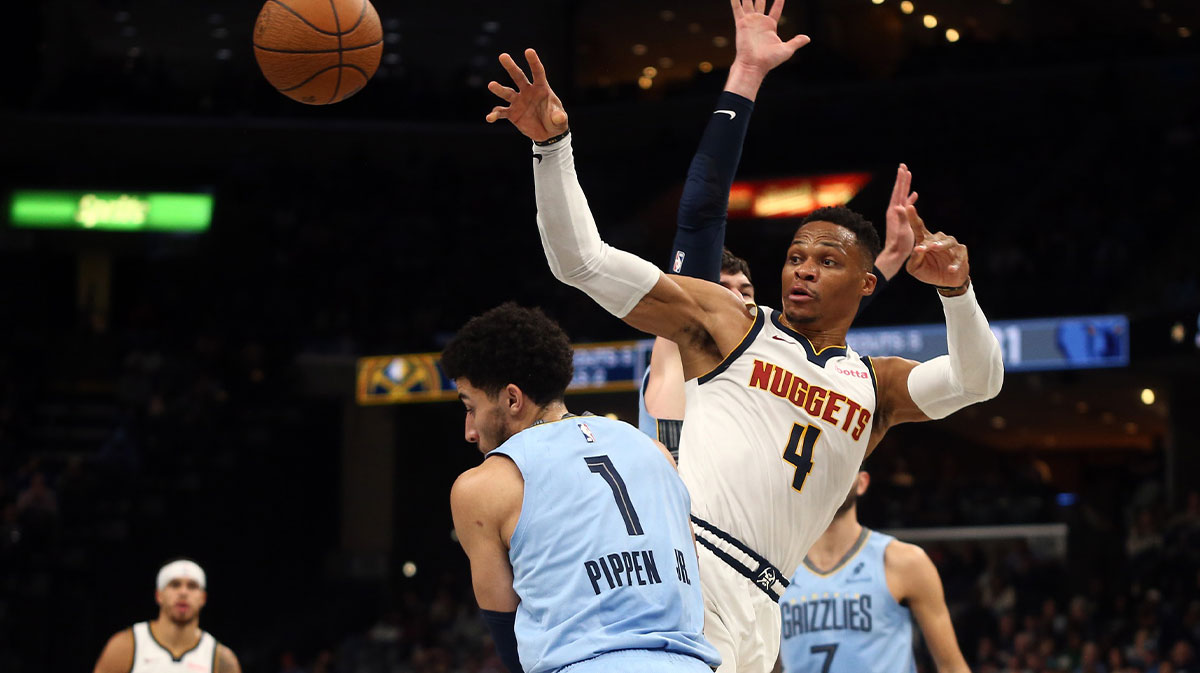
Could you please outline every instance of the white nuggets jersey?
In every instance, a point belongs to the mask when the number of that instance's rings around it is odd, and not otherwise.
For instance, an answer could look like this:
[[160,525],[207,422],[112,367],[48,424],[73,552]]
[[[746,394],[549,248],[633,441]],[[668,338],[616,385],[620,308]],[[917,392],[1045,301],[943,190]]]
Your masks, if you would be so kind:
[[875,411],[877,394],[874,370],[868,358],[861,358],[846,346],[827,347],[816,353],[808,339],[782,324],[779,312],[759,305],[752,326],[740,344],[712,372],[686,383],[686,412],[680,444],[679,472],[690,492],[698,537],[702,529],[714,528],[741,542],[784,575],[752,578],[765,588],[793,575],[813,542],[823,533],[847,494],[865,456]]
[[176,659],[167,648],[160,644],[154,637],[147,622],[136,623],[132,628],[135,643],[134,660],[130,673],[214,673],[217,642],[211,634],[203,632],[197,645]]

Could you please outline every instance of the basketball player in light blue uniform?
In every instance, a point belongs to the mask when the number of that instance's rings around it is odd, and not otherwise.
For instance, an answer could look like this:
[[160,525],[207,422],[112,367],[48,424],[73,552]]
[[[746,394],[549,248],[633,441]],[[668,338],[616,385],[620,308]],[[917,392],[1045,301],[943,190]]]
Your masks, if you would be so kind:
[[860,472],[851,490],[826,532],[815,542],[781,598],[782,624],[780,655],[785,673],[916,673],[913,645],[913,620],[915,616],[939,673],[965,673],[969,671],[956,639],[937,570],[923,549],[862,526],[858,521],[856,502],[869,485],[869,473]]
[[540,673],[568,669],[574,673],[636,671],[671,673],[707,673],[721,662],[716,650],[703,636],[704,611],[696,554],[689,523],[690,499],[668,453],[631,425],[604,418],[569,414],[562,399],[573,372],[572,350],[563,330],[539,311],[506,304],[469,321],[446,348],[442,361],[447,376],[454,380],[466,409],[465,436],[487,456],[481,465],[462,474],[450,492],[456,533],[470,560],[474,591],[506,666],[513,672]]

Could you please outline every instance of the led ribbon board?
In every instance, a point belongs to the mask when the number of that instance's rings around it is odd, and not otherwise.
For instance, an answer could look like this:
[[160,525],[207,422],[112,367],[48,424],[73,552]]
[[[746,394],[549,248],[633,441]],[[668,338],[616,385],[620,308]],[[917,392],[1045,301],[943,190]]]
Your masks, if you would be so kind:
[[[1121,314],[991,322],[992,330],[1001,344],[1006,372],[1122,367],[1129,365],[1129,320]],[[372,405],[455,400],[458,395],[454,385],[442,371],[438,353],[364,357],[358,361],[356,395],[359,404]],[[575,346],[575,373],[567,393],[637,391],[647,367],[654,340],[641,340]],[[909,326],[853,329],[848,334],[848,343],[858,354],[880,356],[893,355],[923,361],[948,353],[945,325],[929,324]]]
[[[1122,315],[1093,316],[1001,321],[991,321],[991,328],[1001,346],[1006,371],[1012,372],[1123,367],[1129,365],[1130,343],[1128,318]],[[878,356],[901,356],[921,362],[948,353],[945,325],[929,324],[911,326],[853,329],[847,335],[848,344],[859,354]]]
[[[358,360],[356,394],[357,402],[364,405],[393,404],[455,400],[458,391],[441,369],[439,353],[365,357]],[[654,340],[641,340],[580,345],[574,347],[574,375],[567,393],[635,391],[643,378]]]
[[179,193],[83,192],[40,190],[17,190],[12,195],[9,212],[11,225],[19,228],[97,230],[131,232],[186,233],[202,233],[210,227],[214,202],[213,195],[198,193]]

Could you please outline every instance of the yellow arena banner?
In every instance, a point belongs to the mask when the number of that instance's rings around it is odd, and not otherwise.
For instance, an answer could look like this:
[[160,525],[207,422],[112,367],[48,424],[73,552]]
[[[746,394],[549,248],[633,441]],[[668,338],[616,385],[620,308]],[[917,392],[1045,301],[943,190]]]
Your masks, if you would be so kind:
[[[357,370],[356,399],[359,405],[376,405],[450,401],[457,399],[457,389],[442,371],[438,352],[399,355],[369,356],[358,359]],[[637,390],[648,364],[653,340],[644,340],[575,345],[574,350],[575,373],[567,393],[600,392],[627,392]]]

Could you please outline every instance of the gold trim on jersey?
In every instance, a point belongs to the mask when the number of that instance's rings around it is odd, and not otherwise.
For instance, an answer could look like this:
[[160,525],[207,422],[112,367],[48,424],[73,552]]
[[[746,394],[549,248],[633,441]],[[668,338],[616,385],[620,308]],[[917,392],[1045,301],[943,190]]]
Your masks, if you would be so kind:
[[696,378],[699,385],[705,383],[721,373],[731,365],[733,361],[745,352],[761,330],[766,321],[766,316],[764,311],[761,307],[755,306],[755,315],[743,336],[736,347],[732,350],[715,366],[707,372]]
[[804,558],[803,565],[810,572],[821,577],[828,577],[838,572],[847,566],[866,546],[867,541],[872,533],[870,529],[863,527],[863,530],[854,544],[832,568],[827,571],[822,571],[813,564],[807,556]]
[[833,348],[847,349],[847,344],[833,344],[826,346],[821,349],[817,350],[810,338],[796,331],[796,334],[807,341],[811,350],[815,356],[818,356],[826,350]]

